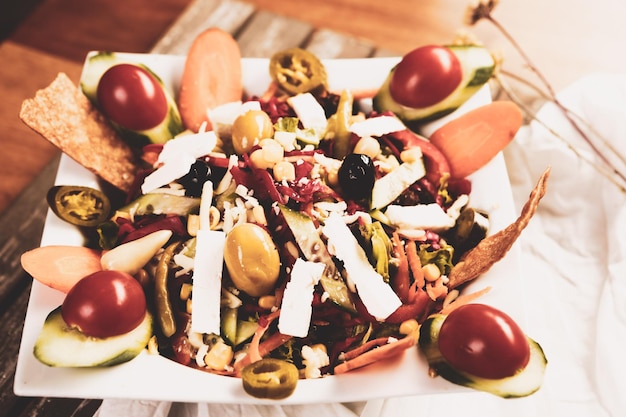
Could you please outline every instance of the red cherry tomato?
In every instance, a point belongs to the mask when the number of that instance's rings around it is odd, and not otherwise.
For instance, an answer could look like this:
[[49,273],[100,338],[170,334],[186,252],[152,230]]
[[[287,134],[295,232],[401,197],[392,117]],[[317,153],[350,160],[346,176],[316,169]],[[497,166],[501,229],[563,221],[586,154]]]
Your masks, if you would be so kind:
[[453,92],[460,84],[463,74],[461,65],[455,54],[448,48],[441,46],[430,45],[415,49],[404,56],[395,69],[390,81],[390,94],[395,101],[405,106],[413,108],[424,108],[440,102]]
[[467,304],[456,309],[447,316],[441,327],[439,337],[439,349],[444,358],[456,369],[478,377],[493,379],[499,379],[511,376],[526,366],[530,357],[530,349],[526,335],[510,316],[499,310],[483,304]]
[[105,270],[93,273],[81,279],[67,293],[61,308],[64,321],[70,326],[76,328],[86,335],[99,338],[111,337],[126,333],[137,327],[144,319],[146,312],[146,299],[141,284],[130,275],[122,272]]
[[157,79],[149,72],[143,68],[132,64],[119,64],[111,67],[103,74],[98,84],[97,93],[97,101],[104,114],[112,121],[127,129],[136,130],[145,130],[155,127],[166,117],[168,110],[168,104],[166,96]]

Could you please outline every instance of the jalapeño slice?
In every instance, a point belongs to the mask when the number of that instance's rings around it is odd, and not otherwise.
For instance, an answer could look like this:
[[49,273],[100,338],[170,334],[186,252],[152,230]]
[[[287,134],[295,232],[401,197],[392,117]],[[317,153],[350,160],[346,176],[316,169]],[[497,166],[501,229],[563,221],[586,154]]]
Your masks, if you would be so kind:
[[294,391],[298,381],[299,373],[297,367],[292,363],[283,360],[272,358],[264,358],[246,366],[242,371],[241,377],[244,390],[250,395],[257,398],[278,399],[282,399],[291,395]]
[[47,201],[51,209],[58,217],[67,222],[74,225],[84,227],[95,227],[107,220],[111,210],[111,206],[109,198],[102,192],[96,189],[84,186],[65,186],[55,186],[50,189],[47,194]]
[[269,71],[272,79],[286,92],[294,95],[309,92],[320,89],[326,90],[327,86],[327,76],[325,68],[319,58],[310,52],[300,48],[290,48],[276,53],[270,58]]

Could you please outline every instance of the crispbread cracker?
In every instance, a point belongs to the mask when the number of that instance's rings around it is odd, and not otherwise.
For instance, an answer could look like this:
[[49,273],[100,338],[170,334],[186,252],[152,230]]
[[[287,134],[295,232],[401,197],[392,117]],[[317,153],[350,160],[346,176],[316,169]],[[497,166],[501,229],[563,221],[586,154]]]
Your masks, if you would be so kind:
[[131,149],[121,138],[104,117],[91,103],[65,73],[59,73],[53,82],[47,87],[37,92],[34,98],[23,101],[19,116],[23,122],[69,156],[101,178],[123,191],[128,193],[135,180],[136,173],[139,169],[138,160]]
[[452,268],[449,275],[449,288],[455,288],[465,283],[474,279],[491,268],[491,266],[503,258],[526,227],[537,210],[540,201],[545,194],[547,185],[547,181],[550,173],[550,168],[547,168],[541,176],[536,184],[516,221],[500,231],[482,240],[479,244],[464,255],[461,261]]

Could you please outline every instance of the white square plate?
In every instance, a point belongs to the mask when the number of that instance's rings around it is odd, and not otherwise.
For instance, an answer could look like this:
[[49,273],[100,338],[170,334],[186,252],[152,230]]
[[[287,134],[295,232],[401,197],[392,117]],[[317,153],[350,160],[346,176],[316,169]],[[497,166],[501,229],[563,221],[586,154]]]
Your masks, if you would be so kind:
[[[34,282],[27,312],[15,378],[16,395],[83,398],[115,398],[193,402],[244,403],[278,403],[254,398],[246,394],[239,379],[211,374],[181,365],[163,357],[143,353],[128,363],[108,368],[74,369],[54,368],[43,365],[33,355],[33,346],[47,314],[63,302],[63,293]],[[280,403],[288,404],[356,401],[385,397],[457,392],[467,390],[441,379],[428,377],[428,365],[416,347],[407,351],[400,357],[366,367],[343,375],[300,381],[294,394]],[[493,161],[472,176],[473,186],[471,206],[489,211],[492,233],[508,225],[515,217],[511,190],[502,155],[498,155]],[[492,290],[480,300],[503,310],[520,323],[524,322],[524,304],[521,294],[519,249],[515,245],[508,256],[472,284],[469,290],[491,286]],[[370,90],[378,88],[399,58],[324,60],[329,77],[330,90],[338,91],[342,88]],[[179,56],[132,54],[120,54],[131,62],[141,62],[158,74],[172,91],[177,91],[185,57]],[[81,245],[81,234],[49,212],[40,245]],[[270,81],[267,59],[243,59],[243,80],[245,90],[251,94],[262,94]],[[97,186],[97,181],[92,174],[64,155],[59,168],[55,184]],[[490,101],[489,89],[485,87],[455,113],[429,126],[431,130],[457,114]]]

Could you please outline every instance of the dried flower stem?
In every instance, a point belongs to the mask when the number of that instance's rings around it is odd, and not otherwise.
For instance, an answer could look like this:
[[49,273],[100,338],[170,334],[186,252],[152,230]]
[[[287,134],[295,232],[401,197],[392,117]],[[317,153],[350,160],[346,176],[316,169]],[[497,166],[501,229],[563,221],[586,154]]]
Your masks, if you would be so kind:
[[598,163],[587,155],[581,152],[574,146],[566,140],[557,132],[539,118],[535,112],[528,106],[524,102],[502,78],[499,74],[493,77],[498,83],[502,89],[522,110],[550,132],[553,135],[560,140],[578,157],[593,167],[602,175],[617,186],[621,192],[626,193],[626,185],[622,183],[611,174],[615,173],[612,169]]
[[[576,119],[578,123],[582,124],[586,129],[596,137],[600,138],[605,146],[619,159],[622,164],[626,165],[626,156],[621,154],[614,146],[611,142],[602,137],[602,135],[585,119],[580,115],[563,105],[559,106],[560,110],[564,112],[571,117]],[[508,71],[500,69],[499,73],[527,86],[536,92],[542,98],[549,101],[553,101],[554,98],[537,86],[526,79],[518,75]],[[510,88],[506,89],[501,82],[501,77],[496,81],[498,81],[503,89],[509,96],[513,96],[513,90]],[[583,135],[579,128],[577,130]]]
[[[575,119],[582,120],[578,116],[560,102],[550,83],[536,66],[510,33],[492,16],[491,12],[496,6],[498,2],[494,0],[480,0],[470,6],[470,12],[468,22],[472,25],[481,19],[485,19],[495,26],[510,43],[523,59],[528,67],[536,76],[540,81],[546,90],[547,99],[551,101],[559,108],[575,130],[576,130],[598,157],[607,167],[601,167],[596,163],[586,157],[572,145],[568,143],[568,147],[573,150],[576,154],[587,162],[592,164],[602,175],[606,176],[624,192],[626,192],[626,188],[620,182],[626,183],[626,175],[616,168],[607,157],[602,153]],[[602,142],[604,146],[614,154],[621,162],[626,164],[626,159],[612,145],[609,141],[594,132]],[[528,81],[527,84],[532,86],[537,91],[542,91]],[[536,120],[536,116],[533,112],[528,113]],[[617,176],[620,181],[612,177],[611,175]],[[498,82],[503,86],[501,77]],[[555,135],[562,140],[564,140],[561,136]],[[511,89],[507,93],[511,96]],[[518,106],[522,101],[518,100]],[[551,128],[551,132],[557,134]]]

